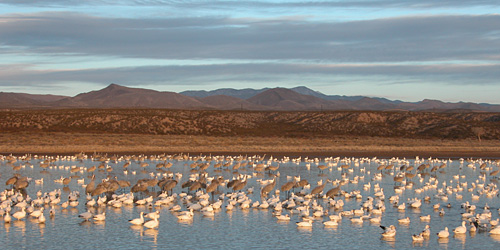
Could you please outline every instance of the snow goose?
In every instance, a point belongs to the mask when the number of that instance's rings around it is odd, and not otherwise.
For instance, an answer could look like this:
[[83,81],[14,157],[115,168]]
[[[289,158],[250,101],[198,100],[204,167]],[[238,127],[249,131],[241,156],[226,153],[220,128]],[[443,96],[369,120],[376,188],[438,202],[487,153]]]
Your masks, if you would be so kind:
[[290,219],[290,218],[289,214],[285,214],[287,215],[280,215],[276,217],[279,221],[289,221]]
[[413,242],[422,242],[424,239],[423,233],[419,233],[421,234],[416,234],[412,235],[412,238]]
[[422,232],[421,231],[422,236],[426,237],[430,237],[430,226],[428,225],[427,224]]
[[388,227],[383,226],[379,226],[385,231],[382,233],[382,237],[395,237],[396,233],[396,227],[393,225],[392,225]]
[[8,212],[6,214],[5,212],[4,219],[4,223],[10,223],[12,219],[12,218]]
[[462,221],[462,225],[454,229],[453,232],[456,234],[465,234],[467,232],[466,223],[465,221]]
[[409,224],[410,222],[410,218],[408,217],[402,219],[398,219],[398,222],[401,224]]
[[90,220],[93,216],[93,214],[89,211],[82,213],[79,215],[79,217],[84,219],[86,221]]
[[93,219],[96,221],[104,221],[106,219],[105,212],[101,213],[103,214],[98,214],[94,215]]
[[309,219],[299,222],[296,223],[297,227],[301,227],[303,228],[308,227],[312,227],[312,220],[310,219]]
[[46,219],[43,213],[38,217],[38,223],[42,224],[45,223]]
[[158,218],[155,217],[155,218],[144,223],[143,226],[150,229],[158,227],[159,223]]
[[425,216],[420,216],[420,221],[429,222],[431,219],[430,214]]
[[500,235],[500,227],[498,226],[494,228],[490,231],[491,236],[492,235]]
[[144,212],[142,212],[141,211],[140,216],[141,217],[129,220],[129,224],[130,223],[134,225],[142,225],[144,222],[144,218],[143,216]]
[[333,220],[329,220],[331,221],[327,221],[323,222],[324,226],[327,227],[331,227],[338,226],[338,222]]
[[449,232],[447,227],[444,228],[446,229],[439,231],[441,232],[437,233],[438,237],[441,238],[448,238],[449,236]]
[[13,214],[12,213],[12,217],[17,218],[15,219],[20,220],[25,217],[26,217],[26,214],[24,206],[23,208],[22,206],[21,211],[18,211]]

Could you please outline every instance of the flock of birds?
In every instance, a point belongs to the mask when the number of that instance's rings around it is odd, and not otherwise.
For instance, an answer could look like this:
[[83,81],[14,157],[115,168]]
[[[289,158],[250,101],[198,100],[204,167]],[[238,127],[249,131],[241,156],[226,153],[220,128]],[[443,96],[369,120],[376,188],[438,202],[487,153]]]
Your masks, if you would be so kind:
[[[190,156],[186,154],[143,156],[116,156],[79,154],[74,156],[0,156],[2,167],[8,166],[12,168],[11,177],[6,180],[5,189],[0,194],[0,215],[4,223],[31,218],[37,223],[46,223],[46,216],[55,217],[60,209],[79,208],[82,201],[86,208],[77,215],[84,221],[102,222],[106,220],[106,207],[141,206],[150,209],[149,213],[141,211],[137,218],[127,219],[131,226],[152,229],[159,228],[161,211],[168,209],[180,221],[192,221],[195,215],[214,217],[218,212],[239,209],[263,209],[272,211],[272,215],[280,222],[295,219],[297,228],[309,228],[321,223],[325,227],[336,227],[345,219],[354,224],[370,223],[381,227],[381,238],[410,237],[413,242],[424,242],[434,235],[440,238],[449,238],[450,234],[461,235],[468,233],[483,232],[493,235],[500,235],[499,210],[491,209],[487,204],[481,207],[475,205],[481,197],[498,200],[499,192],[497,184],[500,160],[460,159],[460,167],[479,171],[477,180],[467,182],[464,175],[457,174],[450,179],[440,179],[453,160],[427,159],[416,159],[340,158],[277,158],[261,156]],[[430,207],[444,219],[451,206],[449,199],[461,200],[460,208],[461,224],[450,231],[448,227],[437,229],[431,226],[431,214],[421,215],[418,219],[426,224],[422,231],[411,235],[398,236],[396,225],[381,226],[387,206],[392,206],[400,212],[411,209],[417,210],[424,206]],[[78,184],[79,189],[63,193],[60,188],[43,192],[44,178],[37,179],[21,175],[26,168],[38,168],[64,189],[75,180]],[[300,165],[317,174],[319,181],[309,182],[305,176],[295,175],[281,176],[279,168],[284,165]],[[65,166],[60,162],[90,162],[97,164],[91,167],[81,166]],[[184,173],[171,171],[171,167],[180,163],[190,171]],[[360,207],[349,209],[345,208],[345,204],[353,200],[362,201]],[[56,179],[50,174],[53,169],[66,171],[67,175]],[[408,216],[398,219],[398,226],[413,223]],[[384,188],[394,188],[393,195],[387,197]]]

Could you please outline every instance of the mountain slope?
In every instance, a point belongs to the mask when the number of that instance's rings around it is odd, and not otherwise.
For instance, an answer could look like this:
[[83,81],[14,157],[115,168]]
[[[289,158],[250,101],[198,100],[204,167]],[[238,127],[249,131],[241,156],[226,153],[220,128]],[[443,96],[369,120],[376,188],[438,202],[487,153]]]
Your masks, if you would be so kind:
[[68,97],[63,96],[51,95],[40,95],[20,93],[12,93],[0,92],[0,107],[4,108],[17,107],[26,107],[45,106],[49,105],[50,102],[57,101]]
[[270,88],[257,89],[253,89],[249,88],[243,89],[221,88],[223,89],[219,89],[211,91],[203,91],[205,90],[197,91],[184,91],[179,93],[186,96],[205,98],[203,97],[214,96],[223,96],[221,95],[234,97],[242,99],[247,99],[258,94],[263,92],[269,89]]
[[171,92],[164,92],[148,89],[124,87],[116,84],[112,84],[102,89],[80,94],[73,97],[69,97],[49,95],[35,95],[20,93],[6,93],[0,92],[0,108],[148,108],[171,109],[200,109],[241,110],[272,110],[289,111],[312,110],[371,110],[375,111],[392,110],[448,112],[480,111],[495,112],[500,112],[500,105],[464,102],[452,103],[426,99],[419,102],[411,102],[393,101],[382,98],[375,98],[359,96],[347,96],[329,95],[301,86],[290,89],[285,88],[241,89],[222,89],[211,91],[184,91],[187,95]]
[[128,108],[133,107],[156,108],[173,108],[177,109],[188,108],[196,108],[205,107],[205,104],[202,103],[194,98],[171,92],[161,92],[153,90],[137,88],[129,88],[114,84],[112,84],[103,89],[80,94],[74,97],[67,98],[54,103],[54,105],[61,107],[98,107],[102,108],[123,107]]

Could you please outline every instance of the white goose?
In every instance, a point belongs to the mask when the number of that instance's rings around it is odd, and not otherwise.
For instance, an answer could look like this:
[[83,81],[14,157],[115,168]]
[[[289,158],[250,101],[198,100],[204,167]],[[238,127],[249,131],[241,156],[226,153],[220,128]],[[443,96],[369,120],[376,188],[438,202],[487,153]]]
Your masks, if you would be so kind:
[[299,222],[296,223],[297,227],[303,227],[301,228],[308,227],[312,227],[312,220],[310,219],[309,219]]
[[465,221],[462,221],[462,225],[454,229],[453,232],[456,234],[465,234],[467,232],[466,223]]
[[89,211],[79,214],[79,217],[84,219],[86,221],[90,220],[93,216],[93,214]]
[[26,214],[24,206],[23,208],[22,206],[21,211],[18,211],[13,214],[12,213],[12,217],[17,218],[15,219],[20,220],[25,217],[26,217]]
[[331,220],[323,222],[324,226],[327,227],[331,227],[338,226],[338,222],[334,220]]
[[5,212],[4,219],[4,223],[10,223],[12,219],[12,217],[11,217],[9,212],[7,212],[6,214]]
[[410,218],[408,217],[402,219],[398,219],[398,222],[401,224],[409,224],[410,222]]
[[155,218],[159,219],[160,215],[160,211],[158,210],[157,210],[154,212],[149,213],[144,216],[146,218],[155,219]]
[[289,214],[283,215],[282,216],[281,214],[276,217],[279,221],[288,221],[290,220],[290,216]]
[[447,227],[444,228],[446,229],[439,231],[441,232],[437,233],[438,237],[441,238],[448,238],[449,236],[449,232]]
[[96,221],[104,221],[106,219],[105,212],[101,213],[103,214],[98,214],[94,215],[93,219]]
[[493,235],[500,235],[500,227],[498,226],[490,230],[490,234]]
[[396,233],[396,227],[393,225],[392,225],[388,227],[383,226],[379,226],[385,231],[382,234],[383,237],[395,237]]
[[140,218],[137,218],[129,220],[129,224],[130,223],[134,225],[142,225],[144,222],[144,218],[143,216],[144,212],[141,212],[140,214]]
[[159,223],[158,218],[155,217],[153,220],[150,220],[144,223],[143,226],[150,229],[158,227]]
[[30,212],[30,216],[37,218],[39,218],[43,213],[44,208],[42,207],[38,210],[36,210],[31,213]]
[[430,237],[430,226],[428,225],[426,225],[424,229],[421,234],[422,234],[422,236],[426,237]]
[[180,213],[176,215],[177,219],[181,221],[192,220],[194,215],[192,208],[190,211],[186,211],[180,212]]
[[419,233],[421,234],[415,235],[416,234],[412,235],[412,240],[415,242],[420,242],[424,240],[424,238],[423,233]]
[[46,219],[43,213],[38,217],[38,223],[42,224],[45,223]]

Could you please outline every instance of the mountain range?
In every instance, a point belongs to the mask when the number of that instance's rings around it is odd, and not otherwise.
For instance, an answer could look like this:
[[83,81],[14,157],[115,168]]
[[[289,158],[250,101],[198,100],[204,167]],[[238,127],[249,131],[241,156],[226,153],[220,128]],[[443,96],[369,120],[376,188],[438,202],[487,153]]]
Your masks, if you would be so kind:
[[0,108],[6,109],[11,108],[148,108],[171,109],[243,110],[304,111],[335,110],[370,110],[374,111],[391,110],[420,111],[426,110],[435,111],[475,111],[500,112],[500,105],[464,102],[452,103],[426,99],[419,102],[407,102],[361,96],[326,95],[303,86],[293,88],[233,89],[219,89],[211,91],[185,91],[179,93],[121,86],[116,84],[111,84],[103,89],[79,94],[73,97],[53,95],[39,95],[20,93],[12,93],[0,92]]

